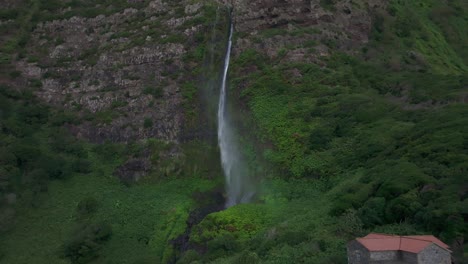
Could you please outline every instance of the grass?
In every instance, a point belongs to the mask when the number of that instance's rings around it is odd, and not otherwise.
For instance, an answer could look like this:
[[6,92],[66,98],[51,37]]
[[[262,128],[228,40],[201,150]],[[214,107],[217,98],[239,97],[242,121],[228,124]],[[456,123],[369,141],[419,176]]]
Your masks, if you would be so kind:
[[[130,187],[125,186],[109,173],[109,168],[95,168],[95,173],[87,175],[76,175],[65,181],[55,181],[50,184],[48,193],[43,195],[43,202],[36,208],[31,208],[27,205],[23,205],[19,208],[15,228],[11,231],[4,235],[1,243],[2,251],[7,253],[2,260],[6,263],[68,263],[68,261],[59,257],[59,249],[77,224],[77,216],[76,207],[81,200],[86,197],[94,197],[98,202],[98,209],[94,216],[89,220],[95,222],[104,221],[111,224],[113,231],[112,238],[100,252],[100,256],[96,263],[133,263],[146,257],[157,263],[169,255],[170,249],[169,241],[174,238],[185,230],[185,221],[193,204],[191,196],[194,191],[206,191],[213,187],[213,182],[197,178],[175,179],[157,184],[141,184]],[[124,254],[116,254],[116,252],[127,252]],[[20,255],[14,252],[22,252]]]
[[[1,251],[1,262],[10,263],[71,263],[64,255],[64,248],[69,249],[67,255],[77,256],[77,252],[84,256],[75,263],[83,262],[86,258],[95,263],[135,263],[139,261],[155,263],[165,263],[175,255],[170,241],[184,232],[189,213],[200,201],[193,198],[193,194],[207,192],[220,184],[219,163],[214,166],[204,159],[215,160],[216,149],[209,144],[181,144],[177,157],[168,157],[168,152],[177,147],[153,140],[126,145],[107,142],[99,145],[91,145],[76,139],[60,126],[76,118],[72,113],[62,116],[36,101],[32,94],[22,94],[7,87],[2,87],[0,98],[5,128],[0,134],[2,147],[0,173],[7,172],[9,177],[2,177],[0,192],[2,196],[13,191],[18,195],[18,204],[8,205],[2,202],[0,211],[2,232]],[[141,156],[143,150],[149,151],[157,162],[151,173],[137,184],[124,184],[113,174],[116,168],[128,159]],[[90,239],[88,230],[93,226],[103,227],[110,226],[112,233],[109,240]],[[5,213],[16,212],[13,224],[4,218]],[[183,155],[194,156],[186,161],[178,157]],[[89,250],[79,251],[84,245]],[[76,250],[76,241],[80,247]]]

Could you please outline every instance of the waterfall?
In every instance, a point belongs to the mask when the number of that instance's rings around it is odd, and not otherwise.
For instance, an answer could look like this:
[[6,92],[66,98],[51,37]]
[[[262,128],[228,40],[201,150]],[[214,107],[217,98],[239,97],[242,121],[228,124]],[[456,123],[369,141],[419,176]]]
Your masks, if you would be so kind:
[[220,150],[222,166],[225,176],[227,197],[226,208],[241,203],[246,203],[250,201],[254,194],[252,183],[249,175],[238,147],[238,141],[236,138],[228,118],[228,112],[226,107],[227,97],[227,78],[231,54],[233,29],[234,30],[232,21],[230,24],[228,44],[225,56],[224,67],[220,92],[218,110],[218,142]]

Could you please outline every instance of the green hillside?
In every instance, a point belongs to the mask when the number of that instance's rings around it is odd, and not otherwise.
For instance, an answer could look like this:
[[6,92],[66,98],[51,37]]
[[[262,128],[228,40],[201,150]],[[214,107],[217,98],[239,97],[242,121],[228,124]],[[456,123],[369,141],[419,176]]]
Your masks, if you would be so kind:
[[[357,48],[343,49],[338,39],[326,41],[316,36],[328,33],[310,28],[308,24],[290,23],[294,29],[258,27],[252,35],[234,32],[234,52],[229,73],[230,106],[249,170],[259,184],[254,201],[222,210],[224,185],[214,124],[214,108],[221,56],[227,33],[226,9],[208,0],[198,13],[191,13],[184,6],[202,1],[173,1],[169,9],[151,16],[144,10],[152,1],[37,1],[9,2],[0,15],[0,31],[0,263],[16,264],[31,263],[139,263],[318,263],[347,263],[346,242],[370,232],[400,234],[433,234],[451,246],[456,263],[468,262],[468,2],[461,0],[393,0],[374,10],[368,40]],[[76,132],[76,127],[87,125],[102,127],[126,115],[126,102],[113,101],[110,109],[86,113],[78,103],[71,108],[50,105],[39,95],[47,78],[74,78],[56,69],[75,60],[86,61],[81,68],[91,67],[111,49],[125,50],[140,46],[150,47],[143,26],[152,26],[148,35],[163,44],[184,47],[182,65],[172,59],[163,59],[168,71],[160,74],[169,87],[184,83],[174,92],[146,85],[142,96],[151,96],[150,108],[159,107],[170,96],[180,96],[185,125],[179,141],[173,142],[155,137],[133,140],[95,142]],[[52,64],[47,50],[35,49],[31,40],[39,23],[73,20],[74,16],[93,19],[101,15],[108,18],[132,8],[141,11],[141,21],[122,21],[123,32],[108,38],[111,45],[101,45],[85,54]],[[279,35],[302,39],[301,50],[312,59],[316,48],[327,47],[328,53],[313,60],[296,61],[289,59],[297,46],[284,44],[276,55],[266,54],[262,49]],[[41,69],[55,69],[58,76],[25,77],[14,66],[23,61],[39,64]],[[144,160],[150,167],[141,178],[129,180],[116,175],[134,160]],[[321,0],[321,8],[333,14],[342,1]],[[167,34],[165,20],[178,25],[172,35]],[[145,117],[143,132],[159,124]],[[372,10],[362,1],[351,1],[355,7]],[[127,67],[114,62],[111,69],[127,71]],[[189,35],[199,24],[203,34]],[[141,81],[130,72],[126,72],[129,81]],[[248,48],[235,50],[246,43],[254,43]],[[106,93],[116,92],[106,86]]]

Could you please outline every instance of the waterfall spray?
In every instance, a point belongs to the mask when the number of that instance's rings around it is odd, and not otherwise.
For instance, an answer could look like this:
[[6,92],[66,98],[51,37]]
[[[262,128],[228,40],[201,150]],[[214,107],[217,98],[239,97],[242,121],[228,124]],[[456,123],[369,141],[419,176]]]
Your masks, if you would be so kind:
[[238,148],[238,141],[237,141],[228,118],[228,113],[226,108],[227,94],[226,88],[227,84],[227,78],[231,54],[233,30],[234,28],[231,20],[230,26],[228,43],[224,63],[224,68],[220,90],[220,93],[218,109],[218,142],[220,150],[222,166],[226,180],[226,189],[227,195],[226,208],[241,203],[246,203],[250,201],[254,194],[252,182],[249,175],[242,158],[242,156]]

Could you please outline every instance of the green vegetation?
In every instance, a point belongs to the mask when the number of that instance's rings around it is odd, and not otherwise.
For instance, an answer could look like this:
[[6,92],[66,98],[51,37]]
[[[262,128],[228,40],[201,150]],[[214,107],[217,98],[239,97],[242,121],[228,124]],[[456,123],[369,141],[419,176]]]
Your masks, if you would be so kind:
[[[116,123],[126,102],[114,100],[110,109],[78,116],[75,112],[55,109],[42,103],[32,94],[43,86],[40,79],[23,80],[21,74],[12,67],[0,76],[29,86],[20,88],[0,85],[0,247],[0,263],[246,263],[346,263],[346,241],[369,232],[405,234],[434,234],[450,244],[456,241],[468,241],[468,197],[466,186],[468,179],[468,109],[466,102],[468,79],[468,5],[462,0],[441,1],[433,0],[394,1],[374,14],[369,43],[353,53],[342,53],[339,40],[314,38],[303,42],[301,48],[311,48],[323,44],[331,49],[331,55],[319,58],[317,64],[288,62],[288,51],[299,47],[286,44],[272,60],[253,48],[234,53],[230,75],[230,95],[241,110],[232,116],[237,122],[250,172],[258,178],[259,190],[255,202],[236,206],[193,220],[205,211],[215,197],[206,197],[221,189],[222,181],[217,141],[184,139],[177,144],[149,138],[138,142],[92,144],[71,136],[69,128],[86,121],[95,126]],[[219,19],[212,32],[204,31],[191,38],[179,32],[164,33],[162,20],[186,13],[181,5],[174,9],[174,13],[161,13],[153,22],[144,11],[110,35],[109,39],[129,39],[115,46],[116,51],[154,43],[145,40],[148,35],[159,45],[190,42],[183,59],[184,67],[165,76],[172,79],[164,85],[180,85],[186,124],[184,134],[210,130],[212,124],[203,119],[212,106],[201,100],[217,81],[219,62],[224,52],[226,24],[216,6],[207,4],[202,9],[203,15],[189,18],[178,29],[200,25],[209,26]],[[17,55],[32,63],[42,61],[38,54],[26,54],[24,49],[31,31],[38,22],[69,18],[76,15],[89,18],[147,5],[149,1],[29,0],[31,9],[17,8],[0,11],[1,21],[12,19],[12,25],[0,26],[5,35],[0,52],[0,64],[6,68]],[[287,30],[281,27],[259,30],[257,36],[242,35],[254,43],[280,35],[306,38],[323,33],[313,28],[292,24]],[[147,173],[136,181],[118,173],[133,168],[135,159],[150,164]],[[85,50],[78,58],[64,58],[57,63],[68,63],[76,59],[95,65],[101,48]],[[141,92],[161,101],[165,93],[161,86],[147,85]],[[467,260],[467,242],[453,253],[461,263]],[[175,245],[186,231],[189,249],[180,253]],[[138,126],[147,132],[155,125],[149,116],[143,116]],[[320,5],[329,12],[336,12],[337,0],[321,0]],[[148,81],[137,73],[125,72],[124,79]],[[41,78],[60,78],[58,71],[47,69]],[[68,101],[79,111],[82,106],[68,97]],[[82,77],[78,74],[66,78],[77,81]],[[112,92],[117,87],[106,87],[103,91]],[[100,85],[99,80],[93,80],[90,85]],[[114,69],[123,69],[125,65],[116,65]],[[139,29],[152,24],[147,31]]]
[[[150,141],[143,145],[137,143],[127,145],[106,143],[94,146],[75,139],[61,126],[74,118],[64,113],[58,113],[40,103],[29,93],[19,93],[2,85],[0,97],[1,121],[0,197],[13,193],[17,194],[17,204],[7,204],[3,199],[0,209],[0,222],[2,237],[0,244],[2,251],[0,262],[11,263],[138,263],[142,262],[165,263],[172,257],[173,251],[170,241],[184,232],[189,211],[197,202],[192,197],[193,193],[206,192],[219,183],[208,179],[214,171],[219,171],[219,164],[213,170],[207,162],[200,159],[214,158],[206,154],[214,151],[199,143],[194,146],[187,145],[185,152],[198,158],[185,162],[176,161],[181,173],[176,174],[171,162],[163,158],[165,149],[159,143]],[[149,147],[152,151],[157,167],[147,180],[133,186],[125,186],[111,173],[130,156],[141,155],[141,150]],[[162,177],[162,168],[166,168],[165,173]],[[115,252],[126,252],[124,256]],[[155,184],[152,179],[157,179]]]
[[147,86],[146,86],[143,91],[143,93],[148,95],[152,95],[154,99],[162,98],[164,94],[163,88],[158,86],[159,87]]
[[[33,91],[41,90],[42,79],[30,79],[20,83],[30,87],[10,87],[2,84],[0,91],[0,234],[0,263],[166,263],[177,255],[170,242],[185,232],[190,211],[206,203],[210,198],[195,195],[210,192],[222,184],[217,148],[210,143],[196,141],[174,145],[150,139],[126,144],[116,144],[107,142],[97,145],[77,139],[71,135],[68,128],[86,121],[95,126],[110,124],[120,116],[119,109],[127,104],[118,100],[111,102],[111,108],[94,113],[85,110],[81,113],[56,109],[45,105],[33,95]],[[8,70],[5,74],[1,71],[2,80],[11,78],[24,79],[9,63],[26,58],[29,63],[36,63],[43,68],[43,55],[25,49],[29,36],[37,23],[57,19],[66,19],[72,16],[94,17],[101,14],[109,15],[129,7],[147,6],[149,1],[139,1],[132,3],[125,1],[26,1],[15,10],[1,10],[1,19],[16,19],[13,23],[20,30],[4,29],[6,45],[1,44],[0,59]],[[122,48],[143,45],[140,38],[147,33],[140,30],[142,26],[149,25],[157,28],[149,32],[154,39],[161,39],[162,32],[158,21],[145,21],[147,15],[141,14],[136,21],[126,21],[128,28],[122,27],[122,32],[131,32],[132,35],[115,33],[111,38],[132,37],[132,42]],[[120,179],[114,174],[128,160],[148,157],[151,163],[150,171],[136,183],[131,180]],[[65,65],[75,60],[81,60],[90,66],[96,64],[102,47],[90,47],[78,56],[60,59],[55,66]],[[146,87],[143,92],[159,99],[164,95],[162,87]],[[57,71],[49,68],[43,72],[42,78],[64,79]],[[168,35],[162,42],[184,42],[186,38],[179,34]],[[79,81],[82,77],[78,72],[64,78],[68,81]],[[68,96],[64,100],[74,106],[76,111],[83,107]],[[143,127],[150,129],[154,124],[150,118],[144,118]],[[134,73],[128,73],[124,77],[134,81],[141,78]],[[53,39],[43,38],[58,45],[67,41],[61,38]],[[103,91],[112,92],[116,87],[103,87]],[[100,80],[92,80],[89,85],[100,85]],[[192,100],[196,100],[196,91],[191,91]],[[197,56],[202,56],[203,50],[197,50]]]
[[[466,26],[467,6],[458,0],[448,4],[437,1],[393,1],[389,7],[376,15],[371,42],[363,48],[362,53],[352,56],[336,52],[322,62],[326,67],[297,63],[282,63],[268,59],[254,50],[246,50],[233,61],[233,87],[242,84],[238,100],[252,111],[252,120],[244,120],[246,126],[256,124],[256,137],[265,148],[256,156],[255,163],[263,159],[274,167],[264,172],[277,187],[263,186],[263,197],[265,204],[250,205],[257,208],[247,216],[242,216],[255,226],[255,213],[267,208],[270,222],[261,228],[253,228],[259,239],[252,238],[248,228],[238,226],[234,217],[243,215],[236,211],[239,206],[208,217],[198,226],[203,230],[193,234],[215,253],[221,240],[224,252],[204,255],[203,260],[216,259],[215,263],[235,263],[236,259],[248,255],[265,263],[346,263],[344,242],[352,238],[372,231],[405,234],[434,234],[448,243],[465,238],[468,229],[464,207],[467,197],[462,183],[467,182],[468,156],[466,146],[468,131],[468,109],[464,103],[459,103],[465,95],[468,78],[465,52],[460,47],[460,42],[465,44]],[[297,241],[266,239],[281,233],[283,224],[286,232],[296,232]],[[439,16],[443,14],[457,17],[448,20],[458,24],[449,30]],[[267,37],[287,33],[281,29],[271,29],[262,33]],[[333,1],[321,1],[326,9],[333,10]],[[256,70],[245,77],[245,68]],[[304,188],[303,192],[296,190],[298,184]],[[291,71],[299,71],[297,75],[291,76]],[[282,219],[273,215],[287,215]],[[260,246],[265,239],[268,246]]]
[[335,10],[335,4],[339,1],[335,0],[320,0],[320,6],[326,10],[333,11]]
[[101,15],[110,15],[122,11],[126,8],[140,8],[145,6],[148,1],[130,2],[123,0],[112,1],[108,0],[100,0],[96,1],[84,0],[75,0],[66,2],[55,0],[36,0],[40,5],[40,12],[37,12],[33,17],[35,21],[48,21],[56,19],[67,19],[75,16],[79,16],[87,18],[92,18]]
[[151,128],[153,126],[153,122],[151,118],[145,118],[144,121],[144,128]]

